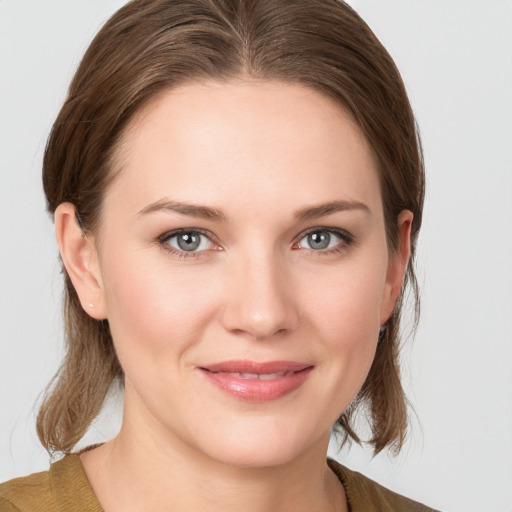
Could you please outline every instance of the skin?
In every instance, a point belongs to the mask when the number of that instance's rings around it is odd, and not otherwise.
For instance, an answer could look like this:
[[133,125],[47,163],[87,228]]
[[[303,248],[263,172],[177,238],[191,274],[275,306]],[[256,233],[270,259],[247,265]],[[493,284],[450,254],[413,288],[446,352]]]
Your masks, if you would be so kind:
[[[391,254],[387,245],[377,166],[367,141],[346,111],[326,97],[300,85],[242,80],[228,83],[188,84],[159,95],[132,119],[118,149],[118,175],[106,193],[100,228],[94,235],[83,236],[74,218],[74,206],[64,202],[54,214],[60,252],[85,310],[95,318],[109,320],[116,350],[126,375],[124,417],[119,436],[80,457],[93,488],[106,512],[145,510],[275,511],[347,510],[344,490],[325,462],[331,427],[363,385],[375,354],[379,328],[390,317],[401,287],[410,249],[409,242],[412,214],[404,210],[397,220],[401,243],[399,249]],[[300,388],[277,400],[257,402],[232,397],[211,384],[197,368],[201,365],[235,359],[259,361],[288,360],[313,364],[313,370]],[[162,242],[162,234],[181,228],[204,230],[207,234],[193,256],[178,258],[177,238]],[[202,218],[161,208],[168,201],[186,202],[221,210],[226,220]],[[341,200],[348,208],[313,218],[296,218],[295,211]],[[325,235],[325,229],[340,230],[343,236],[332,234],[328,249],[313,247],[305,232],[314,228]]]

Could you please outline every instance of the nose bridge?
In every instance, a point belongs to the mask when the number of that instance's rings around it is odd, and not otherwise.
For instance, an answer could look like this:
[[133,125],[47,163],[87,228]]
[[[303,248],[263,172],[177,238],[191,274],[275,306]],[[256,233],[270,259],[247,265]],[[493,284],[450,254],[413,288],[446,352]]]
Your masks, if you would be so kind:
[[231,280],[229,288],[229,297],[224,311],[223,318],[225,328],[233,332],[244,332],[256,339],[264,339],[280,332],[294,330],[297,324],[298,314],[292,298],[291,281],[287,278],[287,274],[283,259],[271,248],[259,248],[245,251],[231,262],[233,272],[229,272]]

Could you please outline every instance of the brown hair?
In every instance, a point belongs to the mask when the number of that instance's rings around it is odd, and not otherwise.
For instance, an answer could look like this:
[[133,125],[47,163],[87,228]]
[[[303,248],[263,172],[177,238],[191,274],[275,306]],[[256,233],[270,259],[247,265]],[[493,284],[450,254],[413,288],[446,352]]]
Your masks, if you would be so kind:
[[[388,245],[391,251],[396,250],[398,242],[397,217],[404,208],[413,212],[412,252],[403,289],[393,314],[379,342],[375,359],[364,385],[351,405],[338,420],[337,427],[343,438],[360,442],[352,422],[354,413],[361,407],[367,408],[373,436],[369,441],[377,452],[388,446],[398,451],[402,445],[407,425],[407,409],[399,371],[399,328],[405,284],[413,290],[417,314],[419,309],[418,291],[413,267],[415,247],[422,216],[424,177],[421,147],[413,114],[401,79],[392,59],[373,33],[353,9],[339,0],[135,0],[123,7],[106,23],[90,45],[71,83],[68,96],[56,120],[47,144],[43,166],[43,180],[48,209],[52,214],[61,202],[72,202],[77,209],[79,222],[86,234],[94,232],[100,219],[103,194],[114,176],[113,161],[121,134],[134,113],[159,92],[187,82],[208,79],[227,81],[240,75],[302,84],[334,99],[351,113],[367,137],[379,163]],[[84,312],[69,278],[65,273],[66,356],[47,393],[38,415],[37,429],[40,440],[47,450],[68,453],[85,433],[100,410],[112,383],[123,380],[123,373],[116,356],[107,321],[96,321]]]

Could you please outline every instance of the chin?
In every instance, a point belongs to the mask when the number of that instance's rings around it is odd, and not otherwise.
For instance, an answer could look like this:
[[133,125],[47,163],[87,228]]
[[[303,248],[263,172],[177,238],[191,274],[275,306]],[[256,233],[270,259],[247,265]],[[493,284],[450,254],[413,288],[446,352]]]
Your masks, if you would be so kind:
[[262,428],[231,431],[227,430],[211,437],[208,444],[203,449],[210,457],[226,465],[241,468],[253,468],[274,467],[288,464],[312,450],[325,450],[326,454],[329,438],[329,431],[325,436],[317,437],[305,435],[297,435],[290,426],[284,427],[277,433],[271,429],[266,429]]

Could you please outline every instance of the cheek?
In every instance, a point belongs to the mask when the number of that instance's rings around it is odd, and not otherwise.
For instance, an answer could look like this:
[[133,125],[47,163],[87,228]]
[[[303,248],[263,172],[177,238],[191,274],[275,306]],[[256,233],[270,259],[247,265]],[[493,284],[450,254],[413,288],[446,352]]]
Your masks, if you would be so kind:
[[213,314],[214,298],[209,287],[205,285],[208,281],[201,271],[185,271],[174,268],[167,267],[159,261],[145,257],[143,253],[134,253],[130,259],[119,256],[103,262],[103,273],[107,278],[104,283],[109,323],[116,348],[123,368],[131,360],[138,361],[142,357],[149,361],[155,367],[162,362],[162,355],[166,354],[165,361],[178,361],[168,355],[184,353],[194,341],[200,338],[202,332]]
[[360,389],[369,371],[374,358],[378,339],[381,306],[385,285],[386,260],[379,262],[372,259],[367,265],[347,266],[334,272],[316,274],[316,278],[311,277],[308,288],[309,294],[305,294],[306,288],[299,295],[308,297],[308,308],[312,334],[323,340],[320,346],[324,351],[321,360],[327,360],[329,376],[332,381],[337,383],[333,390],[333,399],[338,405],[340,412],[347,406]]
[[316,327],[330,333],[329,339],[336,333],[344,338],[354,340],[358,345],[358,338],[364,339],[368,333],[374,334],[378,332],[380,317],[380,312],[385,291],[386,271],[386,262],[384,257],[380,262],[374,258],[369,258],[367,262],[355,261],[340,267],[331,269],[327,272],[316,272],[302,280],[302,288],[300,295],[307,303],[307,308],[315,319]]

